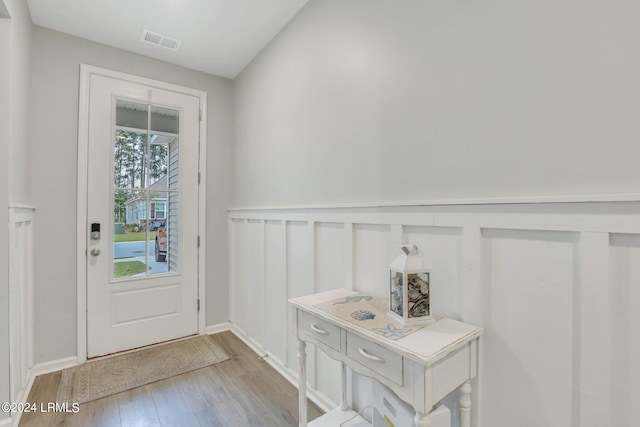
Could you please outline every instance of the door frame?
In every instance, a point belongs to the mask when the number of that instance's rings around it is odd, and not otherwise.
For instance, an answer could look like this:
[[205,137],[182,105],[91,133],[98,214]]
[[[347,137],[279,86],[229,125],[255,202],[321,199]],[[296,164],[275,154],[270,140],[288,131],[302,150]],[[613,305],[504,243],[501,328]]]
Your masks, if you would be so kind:
[[77,211],[77,241],[76,245],[77,265],[77,363],[81,364],[87,360],[87,254],[88,220],[87,215],[88,199],[87,195],[88,181],[89,115],[89,99],[91,75],[98,75],[192,96],[199,98],[200,113],[199,128],[199,158],[198,165],[199,175],[198,198],[198,298],[199,302],[198,321],[198,334],[203,336],[206,332],[205,315],[206,311],[205,284],[205,269],[206,239],[200,237],[205,233],[206,179],[206,149],[207,121],[202,119],[207,117],[207,93],[203,91],[85,64],[80,64],[78,140]]

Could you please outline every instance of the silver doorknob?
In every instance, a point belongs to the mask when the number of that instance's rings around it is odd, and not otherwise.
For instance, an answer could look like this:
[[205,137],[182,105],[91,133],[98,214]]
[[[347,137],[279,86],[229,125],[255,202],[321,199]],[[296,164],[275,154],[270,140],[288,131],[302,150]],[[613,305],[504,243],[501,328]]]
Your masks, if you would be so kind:
[[99,256],[101,252],[100,251],[100,250],[96,248],[92,248],[94,249],[91,249],[90,254],[95,257],[95,256]]

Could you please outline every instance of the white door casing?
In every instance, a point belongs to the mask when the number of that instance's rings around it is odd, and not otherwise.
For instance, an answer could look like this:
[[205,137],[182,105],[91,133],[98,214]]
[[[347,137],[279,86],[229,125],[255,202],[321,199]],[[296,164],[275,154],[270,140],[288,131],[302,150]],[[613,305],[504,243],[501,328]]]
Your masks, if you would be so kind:
[[[84,96],[81,100],[81,117],[86,108],[86,128],[80,126],[79,141],[78,248],[86,257],[78,272],[78,354],[79,362],[92,357],[204,332],[204,315],[198,313],[199,299],[203,297],[203,270],[198,267],[203,254],[198,252],[198,230],[203,224],[203,192],[197,183],[202,153],[200,141],[204,128],[199,118],[203,102],[206,106],[206,94],[200,92],[83,65]],[[173,194],[179,201],[176,210],[179,218],[171,231],[177,235],[178,266],[165,273],[143,275],[139,277],[114,277],[114,231],[113,227],[114,197],[114,174],[113,170],[116,103],[124,101],[155,108],[167,108],[179,113],[179,177]],[[92,240],[90,230],[93,223],[101,224],[100,240]],[[86,170],[84,189],[81,184],[84,170]],[[84,168],[81,160],[85,152],[87,156]],[[85,215],[81,218],[82,203],[84,201]],[[80,314],[86,308],[86,318]],[[87,339],[82,339],[83,328]],[[86,279],[82,280],[83,268]]]

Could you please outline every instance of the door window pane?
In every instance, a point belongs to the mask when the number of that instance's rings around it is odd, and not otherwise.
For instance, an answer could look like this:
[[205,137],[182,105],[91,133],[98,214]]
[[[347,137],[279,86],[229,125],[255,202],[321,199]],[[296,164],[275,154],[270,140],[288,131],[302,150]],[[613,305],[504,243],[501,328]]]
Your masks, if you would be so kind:
[[114,193],[113,256],[113,279],[121,279],[135,277],[145,277],[149,267],[146,258],[148,250],[147,232],[145,228],[147,205],[145,192],[140,190],[126,190],[116,189]]
[[[150,193],[151,197],[151,203],[155,205],[156,209],[156,218],[149,220],[149,229],[151,237],[147,259],[147,263],[150,267],[149,274],[154,274],[178,271],[178,236],[177,221],[169,221],[165,217],[166,212],[160,209],[170,204],[175,205],[177,210],[177,193],[169,192],[160,192],[154,191]],[[177,211],[175,217],[177,219]]]
[[178,152],[179,110],[162,107],[118,98],[116,102],[116,123],[114,143],[114,188],[113,197],[114,217],[113,278],[145,277],[155,274],[178,271],[178,220],[179,204],[178,185],[179,169]]
[[144,188],[146,183],[147,167],[145,157],[147,134],[143,132],[128,131],[117,129],[115,137],[114,154],[114,186],[117,188]]

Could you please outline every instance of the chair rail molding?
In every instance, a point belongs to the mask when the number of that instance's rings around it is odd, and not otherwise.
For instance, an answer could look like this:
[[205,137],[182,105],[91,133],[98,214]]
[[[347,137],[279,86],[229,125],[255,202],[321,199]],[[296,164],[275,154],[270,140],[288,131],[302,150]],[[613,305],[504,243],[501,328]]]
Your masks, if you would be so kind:
[[[229,209],[230,321],[234,330],[295,378],[298,366],[293,313],[286,301],[290,298],[343,287],[385,298],[388,291],[388,267],[401,243],[417,244],[432,269],[432,308],[434,313],[483,327],[485,332],[481,340],[478,377],[472,382],[472,418],[480,426],[508,427],[527,410],[528,425],[598,426],[605,425],[640,425],[640,410],[632,404],[640,399],[640,316],[634,309],[640,302],[640,198],[633,195],[607,195],[596,197],[551,198],[531,200],[513,199],[459,203],[391,204]],[[340,401],[340,365],[311,345],[307,348],[308,384],[311,392],[327,397],[336,406]],[[449,396],[445,401],[456,412],[459,396]],[[352,378],[351,389],[358,391],[362,384]]]

